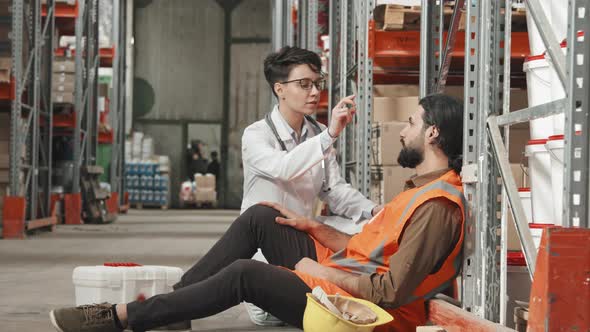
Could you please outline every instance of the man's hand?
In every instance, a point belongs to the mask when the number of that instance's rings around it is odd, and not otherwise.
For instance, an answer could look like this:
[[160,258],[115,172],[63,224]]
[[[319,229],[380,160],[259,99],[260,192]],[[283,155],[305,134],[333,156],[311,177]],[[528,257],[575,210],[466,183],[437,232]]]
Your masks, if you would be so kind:
[[330,122],[328,129],[328,133],[331,137],[335,138],[339,136],[342,130],[351,122],[354,117],[356,110],[355,95],[351,95],[342,99],[332,110]]
[[308,233],[312,230],[312,228],[320,224],[319,222],[310,219],[299,215],[277,203],[269,202],[260,202],[259,204],[273,208],[281,213],[284,217],[278,217],[274,220],[279,224],[289,226],[297,230]]
[[327,277],[327,268],[323,266],[317,262],[309,258],[305,257],[298,262],[295,266],[295,270],[302,272],[317,278],[326,279]]

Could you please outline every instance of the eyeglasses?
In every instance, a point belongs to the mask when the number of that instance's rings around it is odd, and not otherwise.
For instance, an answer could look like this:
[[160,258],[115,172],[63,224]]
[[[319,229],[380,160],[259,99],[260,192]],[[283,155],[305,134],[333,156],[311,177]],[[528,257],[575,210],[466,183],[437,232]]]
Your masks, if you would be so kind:
[[324,90],[326,87],[326,79],[322,77],[323,78],[317,79],[319,80],[313,81],[309,78],[297,79],[288,81],[278,82],[282,84],[283,84],[295,82],[299,82],[301,88],[305,90],[311,90],[313,84],[320,91]]

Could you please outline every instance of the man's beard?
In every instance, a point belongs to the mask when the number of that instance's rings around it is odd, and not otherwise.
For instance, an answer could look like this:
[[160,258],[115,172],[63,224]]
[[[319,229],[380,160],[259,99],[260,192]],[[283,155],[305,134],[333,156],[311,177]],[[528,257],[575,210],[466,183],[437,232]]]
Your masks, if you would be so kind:
[[424,158],[424,152],[412,147],[404,146],[400,152],[398,158],[398,164],[405,168],[411,168],[411,169],[415,168],[423,162]]

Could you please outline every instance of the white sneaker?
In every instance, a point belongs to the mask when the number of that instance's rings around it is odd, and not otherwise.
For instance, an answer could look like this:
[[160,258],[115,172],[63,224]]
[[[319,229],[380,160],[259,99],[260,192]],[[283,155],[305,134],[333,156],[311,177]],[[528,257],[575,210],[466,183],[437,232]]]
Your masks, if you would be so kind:
[[255,324],[259,326],[283,326],[286,324],[280,320],[269,313],[250,303],[244,303],[245,306],[251,321]]

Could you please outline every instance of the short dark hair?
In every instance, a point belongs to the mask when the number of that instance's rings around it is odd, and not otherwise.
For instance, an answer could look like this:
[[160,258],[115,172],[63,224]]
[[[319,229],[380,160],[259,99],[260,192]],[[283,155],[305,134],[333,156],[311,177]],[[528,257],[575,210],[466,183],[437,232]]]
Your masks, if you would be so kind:
[[217,151],[212,151],[210,155],[211,155],[211,158],[217,158],[218,156],[218,155]]
[[443,94],[432,94],[423,98],[418,102],[424,110],[423,120],[425,128],[433,125],[437,127],[439,134],[436,141],[437,145],[449,159],[449,167],[453,169],[459,174],[462,166],[463,148],[463,124],[464,120],[463,109],[463,104],[459,99]]
[[264,59],[264,74],[273,94],[278,98],[274,90],[274,85],[275,83],[287,80],[290,72],[295,66],[303,64],[309,65],[312,70],[317,73],[321,73],[321,68],[322,64],[319,55],[311,51],[297,47],[285,46],[278,51],[270,54]]

